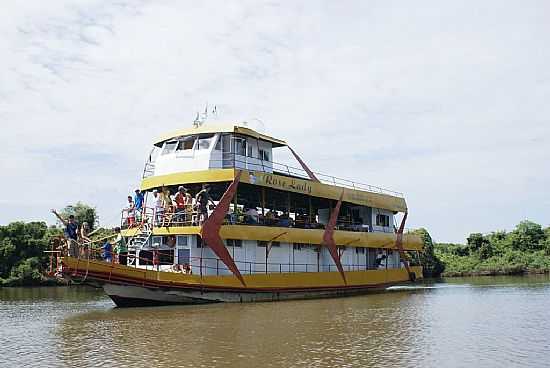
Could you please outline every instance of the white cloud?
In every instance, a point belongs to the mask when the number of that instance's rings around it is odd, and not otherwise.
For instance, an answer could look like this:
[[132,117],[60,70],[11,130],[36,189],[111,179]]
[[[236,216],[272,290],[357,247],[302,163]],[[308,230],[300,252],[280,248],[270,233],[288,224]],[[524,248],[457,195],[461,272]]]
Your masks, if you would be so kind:
[[206,101],[220,105],[224,120],[261,118],[273,135],[287,139],[315,170],[404,191],[411,210],[410,225],[427,227],[438,241],[461,241],[470,232],[509,228],[526,217],[548,225],[548,212],[550,108],[547,103],[550,93],[548,4],[544,2],[465,1],[452,4],[428,0],[418,3],[378,1],[320,2],[283,2],[77,1],[61,0],[53,3],[4,1],[0,18],[0,123],[4,134],[0,135],[1,204],[0,222],[47,217],[47,209],[80,200],[97,205],[103,220],[112,224],[126,195],[138,182],[151,140],[164,131],[187,126]]

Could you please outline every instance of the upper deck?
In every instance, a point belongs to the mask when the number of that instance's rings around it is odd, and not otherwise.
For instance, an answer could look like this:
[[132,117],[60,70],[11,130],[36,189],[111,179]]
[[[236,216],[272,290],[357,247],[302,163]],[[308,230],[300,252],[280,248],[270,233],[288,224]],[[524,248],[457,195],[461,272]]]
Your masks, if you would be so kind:
[[235,125],[203,126],[175,131],[160,137],[155,141],[153,150],[145,166],[141,187],[143,191],[160,187],[201,183],[230,182],[241,172],[240,179],[243,183],[321,198],[338,200],[344,191],[343,201],[359,205],[383,209],[394,212],[405,212],[407,207],[403,194],[398,192],[371,185],[356,182],[318,173],[314,173],[317,180],[312,180],[309,173],[303,169],[273,162],[273,149],[288,146],[285,141],[259,133],[249,128]]

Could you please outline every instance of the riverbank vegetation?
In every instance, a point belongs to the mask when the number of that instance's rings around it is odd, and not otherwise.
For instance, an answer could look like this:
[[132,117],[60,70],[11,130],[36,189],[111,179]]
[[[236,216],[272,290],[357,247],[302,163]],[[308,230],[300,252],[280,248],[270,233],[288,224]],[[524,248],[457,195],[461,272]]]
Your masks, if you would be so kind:
[[[31,286],[55,284],[55,280],[43,276],[48,271],[50,255],[45,252],[51,250],[51,240],[64,234],[61,227],[53,226],[48,227],[45,222],[15,222],[0,227],[0,286]],[[98,217],[95,209],[80,202],[72,206],[65,207],[60,213],[63,218],[67,218],[70,214],[74,215],[78,223],[88,222],[92,227],[96,225]],[[100,231],[95,234],[103,233]]]
[[434,257],[440,261],[444,268],[442,274],[444,276],[495,275],[505,275],[531,273],[550,273],[550,227],[545,229],[540,225],[530,221],[522,221],[512,232],[498,231],[489,234],[473,233],[466,240],[466,244],[457,244],[443,243],[435,244],[434,251]]

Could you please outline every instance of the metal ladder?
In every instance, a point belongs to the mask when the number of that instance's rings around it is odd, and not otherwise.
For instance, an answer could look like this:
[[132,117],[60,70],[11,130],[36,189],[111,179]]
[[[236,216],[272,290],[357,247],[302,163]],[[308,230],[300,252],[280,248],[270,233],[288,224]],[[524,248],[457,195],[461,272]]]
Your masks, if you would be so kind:
[[[128,244],[128,249],[136,251],[144,246],[149,240],[152,234],[153,233],[148,224],[144,224],[140,230],[141,231],[131,238]],[[129,260],[128,265],[133,265],[135,262],[135,258],[132,258],[132,260]]]

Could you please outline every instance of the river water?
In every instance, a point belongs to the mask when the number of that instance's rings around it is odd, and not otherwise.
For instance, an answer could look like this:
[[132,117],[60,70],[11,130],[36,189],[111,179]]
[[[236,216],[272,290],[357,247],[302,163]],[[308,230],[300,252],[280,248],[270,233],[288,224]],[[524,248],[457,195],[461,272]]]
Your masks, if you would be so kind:
[[347,298],[250,304],[214,304],[210,305],[127,309],[116,309],[102,291],[83,287],[57,288],[30,288],[0,289],[0,367],[214,367],[218,366],[249,367],[550,367],[550,278],[546,276],[524,277],[495,277],[451,279],[436,283],[427,283],[393,289],[387,292]]

